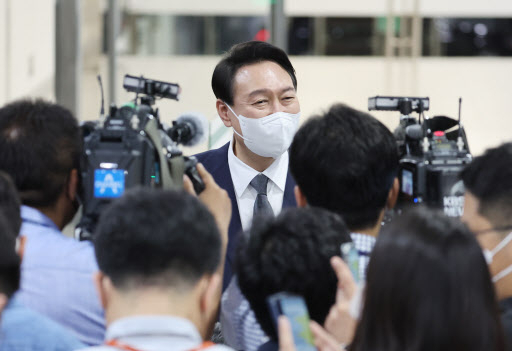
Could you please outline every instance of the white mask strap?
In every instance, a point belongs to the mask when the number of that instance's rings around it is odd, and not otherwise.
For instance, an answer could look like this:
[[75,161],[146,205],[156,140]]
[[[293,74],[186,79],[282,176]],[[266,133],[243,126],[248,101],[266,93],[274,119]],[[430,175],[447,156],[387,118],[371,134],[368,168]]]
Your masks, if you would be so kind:
[[494,256],[500,251],[511,241],[512,241],[512,232],[511,232],[491,251],[492,255],[493,256]]
[[[230,106],[230,105],[225,102],[224,103],[240,122],[240,118],[238,116]],[[234,133],[236,134],[244,140],[248,140],[248,139],[241,135],[236,131],[234,127],[232,128]]]
[[492,278],[493,283],[495,283],[506,276],[512,272],[512,265],[509,266],[497,274]]

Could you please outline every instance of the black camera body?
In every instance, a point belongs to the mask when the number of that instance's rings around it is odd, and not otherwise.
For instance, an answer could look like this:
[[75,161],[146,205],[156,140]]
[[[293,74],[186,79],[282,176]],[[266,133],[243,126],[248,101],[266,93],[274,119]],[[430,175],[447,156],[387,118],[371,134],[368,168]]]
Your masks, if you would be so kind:
[[[401,112],[400,125],[394,130],[399,156],[399,171],[400,189],[397,206],[399,212],[406,207],[416,204],[425,204],[430,207],[441,210],[447,215],[453,217],[459,217],[463,214],[464,196],[464,186],[458,175],[472,159],[464,130],[459,121],[443,116],[436,116],[427,120],[423,115],[430,105],[428,98],[405,97],[378,97],[369,98],[369,110],[396,110]],[[419,113],[419,120],[409,115],[412,111]]]
[[[128,189],[138,186],[143,186],[170,189],[183,187],[183,174],[187,174],[192,181],[197,194],[204,190],[204,185],[196,169],[197,160],[193,157],[184,157],[178,146],[178,142],[174,141],[160,122],[158,110],[151,108],[156,96],[143,94],[141,98],[138,93],[136,100],[119,108],[112,106],[108,115],[103,120],[83,123],[82,130],[84,147],[81,159],[81,176],[80,199],[83,209],[82,218],[75,231],[75,236],[81,240],[91,239],[97,222],[101,213],[112,200],[119,197]],[[141,86],[148,86],[152,80],[138,78]],[[126,75],[125,80],[133,81],[134,77]],[[158,82],[165,87],[172,83]],[[176,134],[176,128],[176,124],[172,134]]]

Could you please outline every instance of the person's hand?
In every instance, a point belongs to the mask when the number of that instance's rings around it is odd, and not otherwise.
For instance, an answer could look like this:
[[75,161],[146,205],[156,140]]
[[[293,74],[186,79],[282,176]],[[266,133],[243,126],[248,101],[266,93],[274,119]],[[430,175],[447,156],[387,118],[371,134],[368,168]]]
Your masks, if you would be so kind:
[[336,297],[336,303],[332,306],[324,324],[325,328],[335,339],[340,344],[350,344],[353,338],[357,322],[350,314],[350,302],[355,294],[357,287],[350,270],[344,261],[340,257],[336,256],[331,258],[331,263],[332,267],[335,272],[338,279],[338,283]]
[[[313,321],[310,321],[310,328],[314,338],[315,347],[320,351],[339,351],[344,350],[341,345],[337,342],[335,338],[322,328],[320,325]],[[287,317],[281,315],[278,320],[278,329],[279,351],[296,351],[296,347],[294,342],[293,335],[290,323]]]
[[[207,207],[213,215],[219,228],[223,241],[224,246],[227,245],[228,234],[228,230],[232,212],[231,202],[227,192],[223,189],[219,187],[209,172],[208,173],[202,164],[198,162],[197,167],[198,173],[202,179],[205,185],[205,189],[198,196],[201,202],[207,206]],[[196,195],[191,181],[185,174],[183,183],[184,190],[193,195]]]
[[290,323],[286,316],[281,315],[278,319],[278,333],[279,347],[279,351],[296,351],[295,343],[294,342],[293,335]]

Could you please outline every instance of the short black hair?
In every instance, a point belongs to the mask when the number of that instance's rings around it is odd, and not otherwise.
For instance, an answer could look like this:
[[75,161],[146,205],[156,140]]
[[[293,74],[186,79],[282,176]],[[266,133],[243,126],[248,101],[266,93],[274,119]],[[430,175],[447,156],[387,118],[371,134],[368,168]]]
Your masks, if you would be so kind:
[[367,113],[356,110],[344,104],[335,104],[326,113],[311,118],[300,128],[295,136],[290,149],[290,169],[301,191],[311,205],[328,209],[342,215],[349,228],[353,231],[373,227],[377,222],[380,212],[384,209],[388,195],[398,171],[398,153],[395,139],[387,127]]
[[465,350],[503,350],[504,344],[499,312],[489,271],[480,246],[472,233],[460,221],[425,208],[417,208],[396,218],[382,229],[371,255],[367,271],[364,306],[350,351],[383,350],[406,350],[411,351],[434,350],[442,351]]
[[330,265],[330,257],[340,256],[340,244],[351,241],[349,232],[341,217],[329,211],[317,208],[295,208],[283,211],[277,218],[254,221],[247,240],[241,240],[235,263],[235,269],[241,291],[248,301],[263,331],[270,337],[277,341],[276,333],[266,300],[268,296],[281,291],[300,295],[305,299],[311,319],[323,324],[331,307],[335,301],[337,279]]
[[81,146],[80,132],[77,121],[73,116],[70,111],[56,104],[39,100],[20,100],[9,104],[0,109],[0,163],[0,169],[8,173],[14,181],[23,204],[34,207],[44,207],[53,205],[63,190],[72,169],[78,169]]
[[22,221],[21,219],[20,208],[21,204],[15,187],[11,179],[7,173],[0,171],[0,213],[3,214],[8,221],[9,227],[10,225],[12,235],[15,237],[18,235],[20,230]]
[[235,45],[229,50],[215,68],[212,78],[212,88],[216,98],[221,100],[231,105],[233,104],[233,80],[238,70],[244,66],[265,61],[270,61],[274,62],[283,68],[290,76],[295,90],[297,90],[297,80],[295,75],[295,71],[286,53],[281,49],[268,43],[259,41],[251,41]]
[[9,298],[19,289],[20,281],[20,265],[21,263],[20,258],[16,252],[15,247],[16,239],[12,232],[11,225],[4,214],[0,212],[0,293],[4,294]]
[[214,274],[220,262],[221,248],[221,239],[214,218],[205,206],[196,198],[184,192],[144,188],[136,188],[125,193],[121,198],[114,201],[100,217],[95,234],[94,244],[97,259],[100,270],[111,279],[116,287],[123,288],[135,283],[137,285],[180,286],[193,284],[205,274]]
[[479,205],[478,212],[485,217],[496,227],[507,227],[512,225],[512,143],[510,142],[497,147],[489,149],[482,155],[474,158],[472,162],[461,172],[461,177],[464,183],[465,188],[479,200]]

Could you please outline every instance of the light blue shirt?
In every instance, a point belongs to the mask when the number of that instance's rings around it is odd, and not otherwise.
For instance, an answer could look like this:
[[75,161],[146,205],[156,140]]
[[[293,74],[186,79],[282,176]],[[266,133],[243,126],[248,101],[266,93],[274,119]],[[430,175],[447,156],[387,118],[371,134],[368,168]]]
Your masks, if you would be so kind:
[[[121,344],[126,345],[137,350],[152,351],[187,351],[198,348],[204,342],[194,324],[188,320],[183,318],[166,315],[142,315],[122,318],[115,321],[108,327],[106,334],[106,341],[114,340]],[[80,351],[114,351],[120,349],[112,346],[98,346],[84,349]],[[224,345],[213,345],[202,350],[205,351],[234,351]]]
[[92,243],[85,241],[81,242],[63,235],[53,221],[38,210],[22,205],[21,214],[23,222],[20,235],[27,237],[22,264],[21,286],[16,296],[23,305],[44,315],[73,331],[74,335],[84,343],[90,345],[103,343],[105,328],[104,314],[93,281],[93,276],[98,270]]
[[16,298],[12,298],[7,306],[2,313],[1,317],[0,340],[0,351],[29,351],[33,350],[46,351],[65,351],[74,350],[86,346],[73,336],[71,332],[55,322],[46,317],[23,306]]
[[[263,344],[269,340],[268,336],[266,335],[257,321],[254,313],[250,307],[249,303],[240,291],[236,276],[234,276],[222,296],[220,319],[223,334],[226,344],[238,350],[255,351]],[[367,266],[369,262],[371,252],[377,240],[373,237],[365,234],[355,233],[351,233],[351,238],[359,254],[360,278],[365,281]]]

